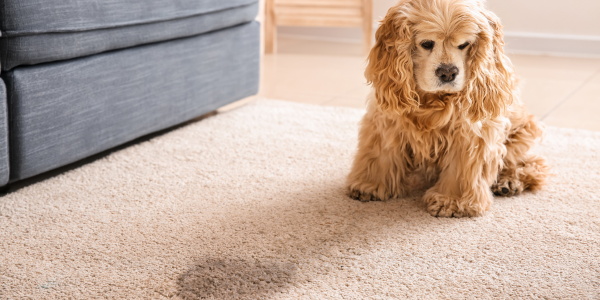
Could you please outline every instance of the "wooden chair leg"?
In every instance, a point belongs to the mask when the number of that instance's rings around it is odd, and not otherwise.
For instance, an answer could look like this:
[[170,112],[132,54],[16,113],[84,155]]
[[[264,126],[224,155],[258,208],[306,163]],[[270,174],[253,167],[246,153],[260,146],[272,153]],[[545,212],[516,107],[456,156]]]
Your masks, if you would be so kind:
[[276,53],[276,30],[275,17],[274,4],[274,0],[266,0],[265,7],[265,22],[264,26],[265,30],[265,34],[264,38],[265,42],[265,53],[269,54]]
[[371,49],[372,45],[372,4],[372,0],[363,0],[363,54],[368,55]]

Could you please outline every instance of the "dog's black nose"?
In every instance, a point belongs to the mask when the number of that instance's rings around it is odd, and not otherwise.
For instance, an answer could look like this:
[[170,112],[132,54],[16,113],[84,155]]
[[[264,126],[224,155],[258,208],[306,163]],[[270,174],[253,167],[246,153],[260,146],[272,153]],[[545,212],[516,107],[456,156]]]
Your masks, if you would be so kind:
[[459,72],[458,68],[456,66],[447,64],[441,64],[439,68],[436,70],[435,75],[439,77],[442,82],[446,83],[454,81]]
[[509,193],[509,189],[505,187],[501,189],[501,191],[503,195],[507,195]]

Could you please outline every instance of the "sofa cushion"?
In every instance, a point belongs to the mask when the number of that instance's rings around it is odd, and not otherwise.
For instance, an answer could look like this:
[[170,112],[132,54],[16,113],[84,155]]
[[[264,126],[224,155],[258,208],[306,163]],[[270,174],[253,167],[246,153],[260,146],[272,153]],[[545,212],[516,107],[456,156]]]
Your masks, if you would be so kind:
[[[221,9],[224,5],[204,7],[204,13],[181,17],[164,21],[155,21],[148,23],[137,23],[133,25],[115,27],[111,25],[105,28],[92,30],[58,30],[54,32],[44,26],[37,30],[31,31],[22,30],[13,32],[5,32],[4,37],[0,39],[0,58],[2,62],[2,69],[6,71],[20,65],[29,65],[68,59],[91,55],[107,51],[195,35],[228,27],[252,21],[258,13],[258,2],[249,1],[249,5],[241,1],[221,1],[226,4],[243,4],[225,9]],[[207,5],[216,1],[194,1]],[[124,5],[131,5],[131,1],[119,1]],[[139,16],[137,18],[148,20],[152,18]],[[206,12],[210,8],[220,10]],[[166,5],[173,1],[163,1]],[[143,0],[148,2],[150,6],[153,1]],[[96,18],[104,17],[100,13]],[[164,7],[174,9],[170,5]],[[193,12],[185,12],[189,15]]]
[[225,29],[187,38],[140,46],[66,61],[16,68],[5,74],[10,103],[11,181],[22,179],[68,164],[142,136],[186,121],[257,92],[259,80],[259,23],[252,22]]
[[9,36],[64,32],[76,32],[164,21],[188,17],[255,3],[258,0],[174,0],[170,1],[162,0],[30,0],[0,0],[0,24],[2,32]]
[[5,186],[9,179],[9,170],[8,147],[8,131],[7,108],[7,102],[6,91],[4,83],[1,79],[0,82],[0,187]]

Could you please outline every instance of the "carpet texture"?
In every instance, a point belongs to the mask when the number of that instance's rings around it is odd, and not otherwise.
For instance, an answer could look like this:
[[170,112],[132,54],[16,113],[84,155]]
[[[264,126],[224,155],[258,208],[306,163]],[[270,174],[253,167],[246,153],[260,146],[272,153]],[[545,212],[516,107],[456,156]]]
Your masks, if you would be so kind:
[[485,217],[462,219],[440,219],[429,216],[418,196],[384,202],[360,203],[345,196],[344,182],[356,148],[357,124],[364,111],[263,100],[195,123],[118,152],[77,169],[0,197],[0,299],[90,299],[94,298],[141,299],[464,299],[469,298],[600,299],[600,133],[551,128],[538,151],[547,156],[555,174],[546,190],[506,199],[499,197]]

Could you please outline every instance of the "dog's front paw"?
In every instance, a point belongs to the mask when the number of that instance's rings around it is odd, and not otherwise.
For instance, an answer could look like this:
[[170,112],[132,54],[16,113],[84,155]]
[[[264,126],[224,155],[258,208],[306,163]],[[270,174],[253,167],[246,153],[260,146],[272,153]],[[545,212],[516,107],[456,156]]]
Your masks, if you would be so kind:
[[497,196],[509,197],[518,195],[522,193],[524,189],[524,187],[521,181],[515,178],[501,176],[497,181],[497,182],[492,185],[492,192]]
[[360,191],[355,189],[350,189],[352,190],[349,190],[348,196],[353,199],[356,200],[363,202],[379,201],[383,200],[374,195],[370,193]]
[[458,218],[480,216],[485,211],[480,211],[476,209],[469,207],[462,207],[458,205],[460,200],[452,197],[447,196],[434,192],[427,192],[424,197],[424,200],[427,205],[427,210],[429,214],[435,217],[448,217],[446,218],[454,217]]
[[428,204],[427,209],[429,214],[435,217],[455,217],[459,218],[460,217],[465,217],[464,213],[459,211],[455,203],[452,202],[434,201]]

